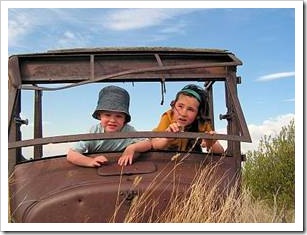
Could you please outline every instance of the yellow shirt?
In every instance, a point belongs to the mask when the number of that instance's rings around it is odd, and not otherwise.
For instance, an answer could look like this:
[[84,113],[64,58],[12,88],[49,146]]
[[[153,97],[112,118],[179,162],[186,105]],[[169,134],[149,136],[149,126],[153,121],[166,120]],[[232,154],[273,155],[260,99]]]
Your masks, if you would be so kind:
[[[173,118],[173,114],[172,110],[169,110],[162,114],[159,124],[153,131],[164,131],[168,128],[170,124],[175,122]],[[166,148],[169,150],[182,151],[187,151],[188,143],[189,139],[175,139],[170,142]],[[204,123],[199,123],[198,126],[198,132],[207,132],[212,130],[210,123],[206,122]]]

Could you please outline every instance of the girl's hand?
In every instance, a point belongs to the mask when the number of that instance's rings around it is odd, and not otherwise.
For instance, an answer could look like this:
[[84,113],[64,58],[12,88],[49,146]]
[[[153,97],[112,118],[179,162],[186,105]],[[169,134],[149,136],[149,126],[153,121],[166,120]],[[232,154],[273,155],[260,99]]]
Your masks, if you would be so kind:
[[184,130],[184,127],[179,125],[178,123],[173,123],[171,124],[170,124],[168,128],[167,127],[166,131],[171,132],[179,132]]
[[[216,140],[212,139],[203,139],[201,143],[201,147],[206,148],[207,148],[207,150],[211,149],[214,144],[216,143]],[[213,131],[208,131],[210,132],[205,132],[211,135],[215,134],[217,132]]]
[[[201,147],[206,148],[208,152],[218,153],[220,154],[224,153],[224,149],[223,147],[218,140],[214,139],[203,139],[201,143]],[[210,132],[205,132],[212,135],[216,133],[215,131],[208,131]]]
[[127,164],[131,165],[132,163],[135,151],[133,147],[133,145],[131,145],[127,147],[120,158],[118,160],[118,165],[122,166],[126,166]]

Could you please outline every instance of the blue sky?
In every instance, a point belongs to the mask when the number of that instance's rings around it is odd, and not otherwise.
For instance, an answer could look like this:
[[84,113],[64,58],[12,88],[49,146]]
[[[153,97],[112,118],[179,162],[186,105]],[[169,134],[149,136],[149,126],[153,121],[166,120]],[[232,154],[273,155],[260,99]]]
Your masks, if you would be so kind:
[[[226,3],[222,4],[199,2],[161,4],[128,4],[123,2],[123,8],[106,3],[84,4],[77,1],[76,5],[67,3],[77,8],[61,8],[61,4],[54,2],[47,5],[33,4],[14,5],[8,8],[8,26],[7,30],[8,40],[7,45],[8,55],[41,52],[53,49],[93,47],[112,47],[157,46],[193,48],[212,48],[225,49],[234,53],[244,64],[238,68],[237,74],[242,77],[242,83],[238,87],[238,93],[244,114],[253,139],[253,144],[243,144],[245,150],[255,149],[260,138],[264,135],[275,134],[295,116],[295,85],[298,79],[302,79],[300,70],[296,75],[295,52],[295,18],[295,6],[302,6],[302,2],[283,1],[267,4],[261,1],[251,5],[244,6],[243,2]],[[43,96],[44,124],[44,135],[49,136],[61,134],[73,134],[86,132],[97,121],[90,116],[96,106],[98,92],[104,84],[73,88],[59,93],[46,92]],[[167,84],[167,90],[164,105],[160,105],[161,97],[159,84],[125,84],[117,83],[129,91],[131,98],[130,110],[132,118],[132,124],[139,130],[150,130],[156,126],[161,114],[169,108],[169,104],[178,90],[182,88],[186,83],[178,84]],[[215,97],[216,130],[221,133],[225,132],[226,122],[218,120],[218,115],[226,112],[224,97],[224,89],[221,85],[215,92]],[[26,90],[23,94],[23,109],[21,115],[30,120],[30,125],[22,127],[25,131],[24,138],[31,138],[33,114],[31,103],[33,96]],[[298,30],[302,31],[304,27],[300,24]]]

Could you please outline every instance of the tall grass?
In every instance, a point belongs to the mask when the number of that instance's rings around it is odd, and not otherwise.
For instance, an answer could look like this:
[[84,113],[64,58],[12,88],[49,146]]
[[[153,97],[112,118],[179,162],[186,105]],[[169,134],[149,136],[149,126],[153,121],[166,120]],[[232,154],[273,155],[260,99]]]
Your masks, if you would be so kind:
[[126,217],[125,222],[134,222],[132,223],[144,222],[144,215],[148,218],[146,222],[159,223],[267,223],[294,222],[294,212],[291,217],[285,218],[283,209],[277,208],[277,204],[269,205],[264,201],[254,199],[248,188],[240,188],[238,181],[228,187],[222,182],[226,179],[223,175],[217,180],[215,170],[219,162],[216,163],[208,165],[200,169],[198,173],[187,191],[183,193],[179,191],[175,182],[173,186],[173,191],[169,202],[162,212],[155,210],[159,202],[159,198],[154,198],[153,193],[158,184],[161,184],[161,181],[151,184],[143,194],[135,198]]

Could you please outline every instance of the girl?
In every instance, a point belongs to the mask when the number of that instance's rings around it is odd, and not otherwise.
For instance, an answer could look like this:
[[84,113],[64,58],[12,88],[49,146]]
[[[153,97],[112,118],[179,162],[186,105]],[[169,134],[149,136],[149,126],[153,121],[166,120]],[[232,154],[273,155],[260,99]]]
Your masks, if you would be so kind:
[[[208,96],[205,90],[198,86],[193,84],[192,84],[186,86],[177,93],[175,100],[171,102],[171,109],[165,112],[162,116],[158,126],[153,131],[161,131],[178,132],[182,131],[197,132],[203,132],[211,134],[215,133],[212,129],[210,124],[209,113]],[[136,148],[140,148],[140,146],[147,151],[151,149],[164,149],[176,151],[187,151],[194,145],[193,151],[201,151],[202,148],[207,148],[208,151],[216,153],[223,153],[224,150],[221,144],[216,140],[200,140],[196,145],[194,139],[182,139],[160,138],[153,138],[155,139],[142,141],[127,147],[125,152],[118,161],[119,165],[131,164]]]

